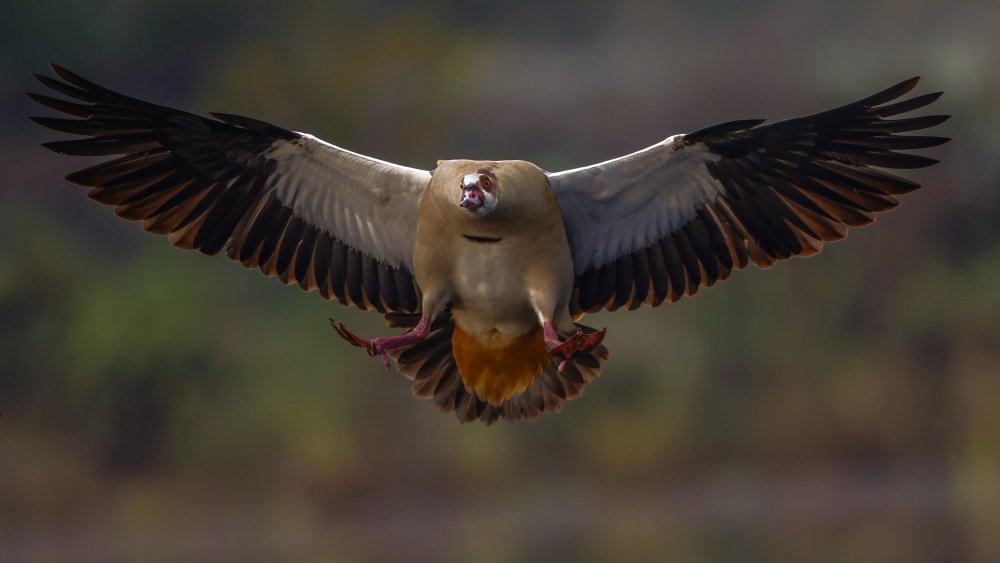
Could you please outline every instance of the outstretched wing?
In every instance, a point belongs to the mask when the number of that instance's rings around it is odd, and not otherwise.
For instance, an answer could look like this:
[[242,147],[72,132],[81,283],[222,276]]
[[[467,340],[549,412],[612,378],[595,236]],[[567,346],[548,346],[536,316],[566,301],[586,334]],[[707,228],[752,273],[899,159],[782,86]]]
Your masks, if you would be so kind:
[[700,285],[711,285],[752,262],[765,269],[779,259],[817,254],[825,243],[845,238],[847,227],[871,224],[876,214],[897,206],[894,196],[916,190],[920,185],[878,169],[927,167],[937,160],[897,151],[937,146],[948,138],[900,134],[939,125],[949,117],[941,115],[888,119],[930,104],[941,95],[937,92],[895,102],[918,83],[915,77],[865,99],[818,114],[762,125],[764,120],[732,121],[674,137],[635,153],[588,167],[548,175],[561,209],[575,264],[574,312],[595,312],[601,309],[635,308],[644,303],[654,306],[694,293]]
[[144,230],[168,236],[172,245],[213,255],[225,247],[229,257],[287,283],[297,283],[306,291],[318,289],[323,297],[381,312],[413,312],[419,308],[412,276],[412,252],[420,199],[431,173],[384,162],[342,149],[316,138],[245,117],[214,113],[212,119],[127,97],[97,85],[52,64],[61,80],[35,75],[47,87],[83,104],[38,94],[28,94],[43,105],[81,119],[34,117],[35,122],[58,131],[82,135],[86,138],[45,143],[46,147],[58,153],[89,156],[122,155],[67,176],[69,182],[92,188],[89,197],[115,208],[117,216],[142,223]]

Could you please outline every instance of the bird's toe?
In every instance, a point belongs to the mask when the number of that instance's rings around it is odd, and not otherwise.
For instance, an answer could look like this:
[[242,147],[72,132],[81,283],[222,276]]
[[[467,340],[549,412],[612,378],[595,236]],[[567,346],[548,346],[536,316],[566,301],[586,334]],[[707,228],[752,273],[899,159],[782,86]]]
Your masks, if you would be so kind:
[[599,331],[588,333],[579,332],[574,338],[578,338],[578,343],[576,348],[576,352],[579,353],[587,352],[594,349],[601,344],[606,334],[606,328]]
[[569,359],[573,356],[577,349],[577,334],[556,345],[548,348],[550,354],[555,358],[561,362]]
[[330,319],[331,325],[337,333],[346,341],[355,346],[365,349],[370,356],[376,355],[377,351],[377,340],[373,341],[357,335],[348,330],[343,324]]

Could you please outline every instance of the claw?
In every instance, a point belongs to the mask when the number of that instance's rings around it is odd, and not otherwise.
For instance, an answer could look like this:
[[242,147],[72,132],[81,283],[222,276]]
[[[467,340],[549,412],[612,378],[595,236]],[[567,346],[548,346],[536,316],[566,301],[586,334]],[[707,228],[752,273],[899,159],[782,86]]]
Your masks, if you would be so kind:
[[346,328],[343,324],[330,319],[330,323],[334,330],[345,340],[351,344],[358,347],[364,348],[370,356],[375,356],[377,352],[375,343],[371,340],[364,338],[353,333]]

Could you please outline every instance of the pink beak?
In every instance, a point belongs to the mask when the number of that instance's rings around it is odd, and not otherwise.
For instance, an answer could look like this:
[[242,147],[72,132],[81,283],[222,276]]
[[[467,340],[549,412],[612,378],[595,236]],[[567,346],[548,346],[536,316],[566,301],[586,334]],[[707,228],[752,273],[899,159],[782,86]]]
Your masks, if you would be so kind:
[[481,189],[478,186],[472,185],[463,188],[463,195],[459,205],[473,213],[484,205],[484,195]]

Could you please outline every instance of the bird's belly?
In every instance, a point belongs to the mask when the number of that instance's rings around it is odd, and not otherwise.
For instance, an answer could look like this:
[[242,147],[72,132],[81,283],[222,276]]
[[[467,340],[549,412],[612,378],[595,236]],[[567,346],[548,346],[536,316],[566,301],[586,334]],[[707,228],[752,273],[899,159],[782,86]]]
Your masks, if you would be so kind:
[[520,336],[538,327],[537,317],[531,305],[523,274],[515,267],[511,267],[516,261],[503,259],[492,252],[478,252],[470,255],[462,256],[452,280],[453,289],[452,312],[456,322],[470,335],[481,335],[498,332],[511,336]]

